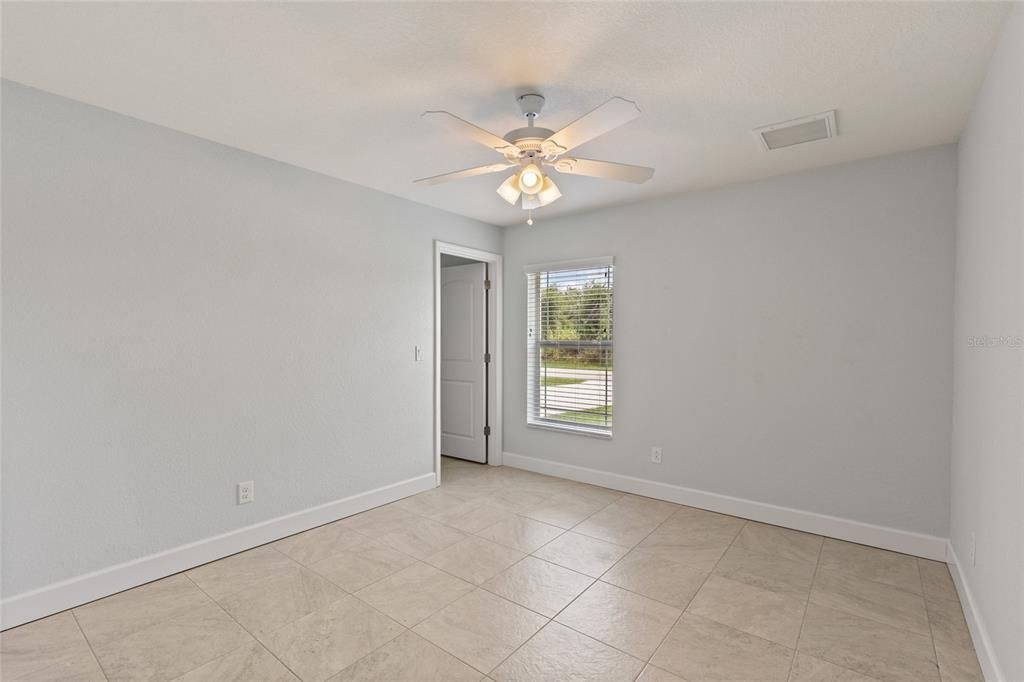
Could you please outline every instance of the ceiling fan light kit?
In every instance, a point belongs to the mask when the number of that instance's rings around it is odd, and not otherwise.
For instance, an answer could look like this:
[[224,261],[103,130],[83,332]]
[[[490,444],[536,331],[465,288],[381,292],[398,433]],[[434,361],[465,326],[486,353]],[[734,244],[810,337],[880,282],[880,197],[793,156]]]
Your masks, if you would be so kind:
[[543,185],[544,177],[539,167],[535,163],[531,163],[522,168],[519,174],[519,187],[522,192],[529,195],[534,195],[538,193]]
[[509,204],[515,205],[521,195],[521,191],[518,185],[518,174],[508,177],[495,191]]
[[546,206],[561,198],[562,193],[544,169],[552,169],[561,174],[571,174],[643,184],[653,176],[654,168],[562,156],[573,149],[638,117],[641,112],[634,102],[616,96],[557,132],[534,125],[545,101],[544,97],[537,94],[526,94],[516,98],[528,126],[512,130],[502,138],[446,111],[426,111],[423,115],[442,121],[468,138],[501,154],[506,161],[415,180],[419,184],[430,185],[457,179],[498,172],[518,167],[517,171],[503,182],[496,190],[499,196],[513,206],[519,203],[522,209],[531,212],[526,224],[533,225],[532,210]]
[[537,195],[537,197],[541,204],[541,206],[545,206],[562,197],[562,195],[555,183],[548,177],[545,176],[543,186]]

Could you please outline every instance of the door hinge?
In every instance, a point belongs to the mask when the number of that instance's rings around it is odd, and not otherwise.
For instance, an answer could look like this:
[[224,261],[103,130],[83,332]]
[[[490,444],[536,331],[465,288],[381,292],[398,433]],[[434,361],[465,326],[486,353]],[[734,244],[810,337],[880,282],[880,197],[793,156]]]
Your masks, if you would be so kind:
[[485,364],[489,364],[491,361],[491,355],[489,352],[484,354],[484,360]]
[[490,290],[491,288],[491,280],[489,279],[485,279],[484,282],[484,286],[485,290]]
[[484,433],[485,437],[490,436],[491,434],[491,428],[489,425],[484,427]]

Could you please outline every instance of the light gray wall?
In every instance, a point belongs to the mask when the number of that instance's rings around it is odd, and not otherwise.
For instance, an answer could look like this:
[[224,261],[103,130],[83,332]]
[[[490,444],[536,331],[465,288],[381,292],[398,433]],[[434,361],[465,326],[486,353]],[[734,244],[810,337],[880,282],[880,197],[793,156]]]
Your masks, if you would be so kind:
[[[433,238],[494,251],[500,249],[500,232],[494,227],[11,83],[3,83],[3,470],[3,594],[7,596],[432,471],[432,362],[414,362],[414,344],[433,357]],[[235,483],[254,479],[256,502],[235,506]]]
[[[954,357],[955,375],[952,474],[951,540],[1005,680],[1024,680],[1024,418],[1024,299],[1024,7],[1018,6],[1010,13],[992,59],[990,69],[958,146],[958,198]],[[976,563],[972,561],[972,535],[977,541]]]
[[[538,213],[534,227],[505,228],[505,451],[896,528],[946,537],[948,516],[951,397],[955,149],[945,146],[843,165],[813,172],[548,221]],[[529,428],[525,424],[525,264],[606,255],[616,258],[614,439],[608,441]],[[650,463],[650,447],[664,447],[664,464]]]

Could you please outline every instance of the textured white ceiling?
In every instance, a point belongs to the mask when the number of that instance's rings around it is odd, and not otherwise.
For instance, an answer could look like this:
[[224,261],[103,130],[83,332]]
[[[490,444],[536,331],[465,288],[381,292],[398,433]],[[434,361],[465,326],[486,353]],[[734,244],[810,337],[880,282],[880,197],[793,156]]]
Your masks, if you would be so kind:
[[[644,113],[639,119],[578,149],[580,156],[656,167],[655,178],[642,187],[582,177],[558,177],[565,197],[537,214],[551,216],[661,195],[759,178],[957,140],[1009,4],[970,3],[621,3],[583,4],[519,3],[3,3],[3,76],[32,86],[488,222],[509,225],[525,217],[494,194],[502,173],[439,186],[413,187],[412,179],[499,160],[498,155],[433,126],[418,116],[424,109],[447,109],[501,135],[523,124],[514,99],[519,92],[538,91],[548,98],[539,124],[556,130],[615,94],[637,101]],[[760,151],[752,127],[837,108],[840,137],[769,153]]]

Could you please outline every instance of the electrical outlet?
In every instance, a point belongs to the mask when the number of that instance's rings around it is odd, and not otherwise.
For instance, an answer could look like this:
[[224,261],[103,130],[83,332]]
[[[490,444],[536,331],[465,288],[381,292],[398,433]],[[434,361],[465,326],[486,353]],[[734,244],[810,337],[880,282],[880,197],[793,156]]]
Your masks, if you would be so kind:
[[651,450],[651,462],[658,464],[662,463],[662,447],[653,447]]
[[237,505],[246,504],[254,501],[254,485],[253,481],[246,481],[237,483]]

